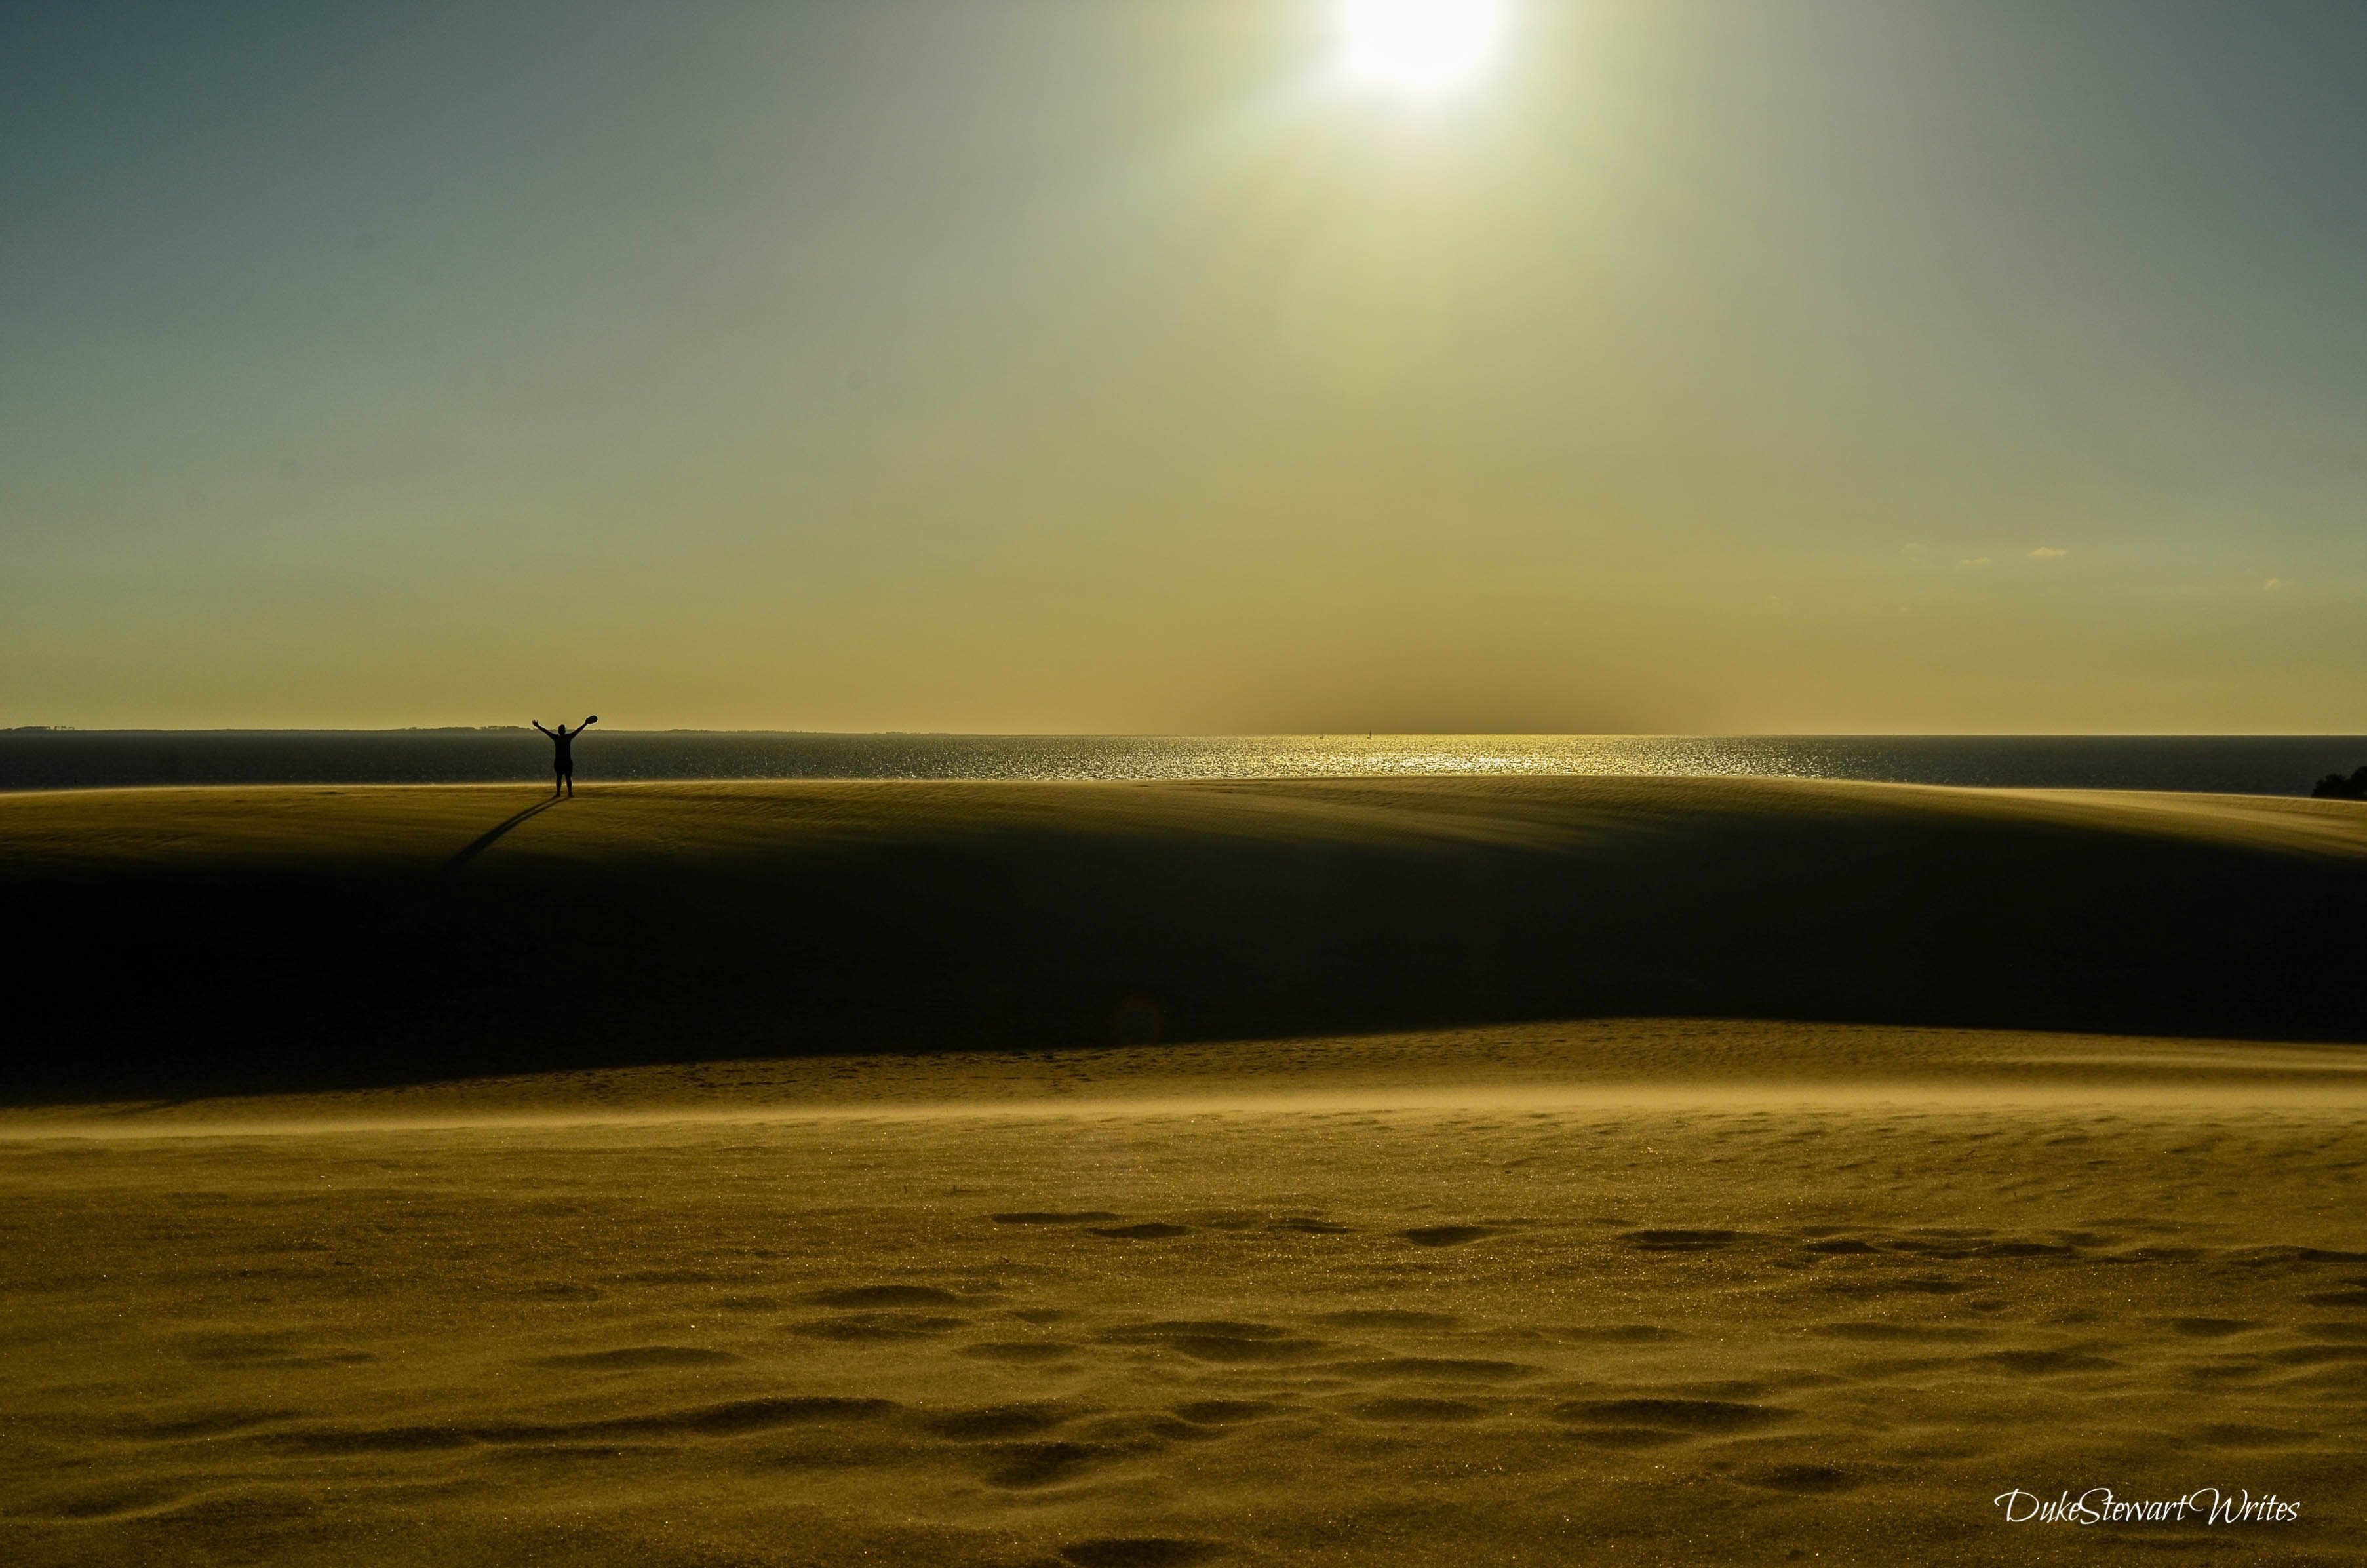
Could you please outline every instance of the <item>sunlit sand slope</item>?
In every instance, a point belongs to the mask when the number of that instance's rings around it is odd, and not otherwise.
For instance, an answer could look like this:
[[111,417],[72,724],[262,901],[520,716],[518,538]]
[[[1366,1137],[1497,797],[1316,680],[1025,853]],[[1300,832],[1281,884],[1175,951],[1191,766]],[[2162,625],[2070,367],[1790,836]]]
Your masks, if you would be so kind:
[[[706,1064],[266,1101],[38,1108],[0,1123],[0,1557],[28,1563],[1236,1564],[2150,1562],[2354,1563],[2367,1551],[2367,1074],[2352,1049],[1781,1026],[1607,1023],[1153,1051]],[[2010,1525],[1990,1500],[2013,1488],[2147,1500],[2245,1489],[2300,1505],[2287,1525]]]
[[2219,797],[1997,792],[1757,780],[1454,779],[1099,785],[900,783],[614,786],[549,807],[534,792],[494,788],[111,791],[0,797],[0,900],[15,1027],[4,1082],[21,1090],[396,1081],[460,1073],[835,1051],[1279,1036],[1555,1017],[1686,1014],[2341,1039],[2367,1038],[2367,988],[2354,938],[2367,888],[2367,809],[2351,803]]

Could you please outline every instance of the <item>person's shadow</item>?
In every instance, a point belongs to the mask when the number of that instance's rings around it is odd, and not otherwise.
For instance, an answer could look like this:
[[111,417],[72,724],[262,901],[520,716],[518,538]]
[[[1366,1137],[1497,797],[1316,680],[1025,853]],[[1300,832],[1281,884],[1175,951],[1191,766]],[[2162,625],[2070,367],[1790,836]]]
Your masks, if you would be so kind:
[[527,820],[559,803],[561,797],[553,796],[539,801],[484,833],[448,860],[444,868],[448,873],[463,868],[509,832]]

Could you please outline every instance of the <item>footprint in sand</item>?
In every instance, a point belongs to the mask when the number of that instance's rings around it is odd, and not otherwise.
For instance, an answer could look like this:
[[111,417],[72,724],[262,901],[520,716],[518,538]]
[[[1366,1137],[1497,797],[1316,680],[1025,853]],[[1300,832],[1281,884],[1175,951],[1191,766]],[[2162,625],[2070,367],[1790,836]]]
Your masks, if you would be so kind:
[[2234,1449],[2257,1449],[2306,1446],[2321,1440],[2321,1434],[2237,1424],[2207,1426],[2196,1433],[2197,1440],[2209,1447]]
[[272,1446],[300,1453],[349,1455],[420,1452],[489,1445],[546,1446],[551,1443],[634,1437],[675,1437],[697,1436],[728,1437],[786,1427],[875,1420],[900,1408],[892,1401],[875,1398],[803,1396],[743,1400],[646,1415],[572,1422],[313,1428],[276,1435]]
[[26,1499],[15,1512],[24,1518],[71,1522],[77,1525],[107,1523],[146,1516],[152,1517],[171,1513],[187,1499],[197,1494],[197,1489],[175,1483],[133,1482],[85,1489],[80,1488],[42,1499]]
[[1161,1348],[1197,1360],[1221,1364],[1297,1361],[1319,1357],[1331,1349],[1328,1342],[1300,1335],[1275,1325],[1224,1320],[1179,1320],[1128,1325],[1105,1331],[1097,1336],[1103,1343]]
[[1456,1381],[1508,1381],[1534,1375],[1537,1368],[1499,1359],[1405,1356],[1373,1359],[1348,1364],[1337,1369],[1345,1375],[1368,1380],[1420,1380]]
[[1624,1239],[1641,1250],[1669,1252],[1694,1252],[1722,1249],[1744,1239],[1744,1233],[1727,1230],[1644,1229],[1629,1232]]
[[1554,1337],[1584,1342],[1624,1344],[1662,1343],[1685,1338],[1682,1332],[1652,1324],[1631,1324],[1606,1325],[1580,1325],[1546,1331]]
[[2191,1337],[2212,1338],[2227,1337],[2260,1326],[2257,1320],[2235,1319],[2210,1317],[2178,1317],[2168,1320],[2168,1324],[2175,1333]]
[[2113,1369],[2124,1365],[2120,1361],[2085,1352],[2067,1349],[2019,1349],[1991,1352],[1978,1358],[2018,1373],[2038,1375]]
[[1024,1403],[986,1406],[941,1412],[923,1418],[922,1425],[934,1435],[960,1441],[990,1441],[1033,1436],[1073,1419],[1080,1412],[1065,1406],[1044,1403]]
[[1009,1225],[1055,1225],[1099,1222],[1117,1220],[1122,1217],[1116,1212],[1101,1210],[1073,1211],[1030,1211],[998,1212],[990,1216],[993,1222]]
[[1796,1463],[1773,1465],[1748,1471],[1738,1476],[1744,1483],[1764,1489],[1807,1494],[1827,1494],[1851,1491],[1863,1483],[1861,1478],[1846,1471],[1828,1466]]
[[1070,1481],[1088,1470],[1126,1456],[1124,1451],[1098,1445],[1071,1442],[1014,1444],[996,1451],[984,1475],[989,1484],[1010,1490],[1031,1490]]
[[1616,1429],[1636,1429],[1701,1435],[1738,1432],[1772,1424],[1790,1417],[1792,1412],[1776,1407],[1733,1401],[1661,1397],[1635,1397],[1619,1399],[1568,1402],[1555,1407],[1552,1413],[1557,1419],[1572,1424]]
[[847,1310],[916,1308],[962,1305],[962,1299],[941,1288],[907,1284],[877,1284],[815,1293],[806,1299],[812,1304]]
[[300,1409],[284,1406],[225,1407],[164,1418],[128,1421],[114,1425],[117,1432],[143,1441],[173,1441],[192,1438],[208,1438],[300,1418],[306,1413]]
[[1351,1407],[1353,1413],[1364,1419],[1380,1422],[1413,1424],[1459,1423],[1479,1419],[1492,1413],[1487,1407],[1463,1401],[1438,1398],[1398,1397],[1369,1400]]
[[289,1331],[239,1331],[190,1336],[182,1343],[181,1353],[189,1361],[204,1365],[237,1368],[341,1366],[366,1363],[377,1358],[367,1351],[303,1347],[298,1335]]
[[1097,1538],[1073,1542],[1058,1550],[1059,1559],[1076,1568],[1190,1568],[1225,1551],[1219,1543],[1182,1538],[1145,1537]]
[[1943,1276],[1913,1276],[1896,1278],[1830,1280],[1818,1288],[1828,1292],[1840,1295],[1867,1297],[1897,1294],[1953,1295],[1967,1293],[1973,1287],[1962,1281]]
[[1691,1440],[1691,1434],[1658,1428],[1641,1427],[1596,1427],[1580,1430],[1570,1434],[1575,1440],[1593,1447],[1610,1449],[1641,1449],[1668,1446]]
[[2367,1285],[2352,1289],[2305,1294],[2301,1300],[2309,1304],[2322,1307],[2367,1309]]
[[1278,1408],[1271,1402],[1216,1399],[1194,1402],[1174,1407],[1171,1414],[1185,1422],[1203,1426],[1226,1427],[1262,1418]]
[[946,1335],[968,1326],[968,1320],[958,1317],[889,1311],[851,1313],[832,1318],[812,1320],[790,1325],[789,1332],[805,1336],[842,1341],[894,1340],[932,1337]]
[[2324,1366],[2332,1364],[2367,1362],[2367,1345],[2343,1343],[2339,1344],[2319,1344],[2293,1346],[2270,1352],[2265,1358],[2271,1364],[2285,1366]]
[[1455,1314],[1406,1309],[1363,1309],[1325,1313],[1315,1320],[1327,1325],[1346,1328],[1387,1328],[1441,1331],[1453,1330],[1461,1322]]
[[957,1353],[968,1358],[1020,1364],[1039,1364],[1072,1358],[1077,1353],[1079,1347],[1068,1344],[1046,1341],[989,1341],[961,1346]]
[[692,1346],[656,1345],[548,1356],[534,1360],[533,1366],[553,1369],[640,1369],[667,1367],[716,1366],[738,1363],[742,1358],[727,1351]]

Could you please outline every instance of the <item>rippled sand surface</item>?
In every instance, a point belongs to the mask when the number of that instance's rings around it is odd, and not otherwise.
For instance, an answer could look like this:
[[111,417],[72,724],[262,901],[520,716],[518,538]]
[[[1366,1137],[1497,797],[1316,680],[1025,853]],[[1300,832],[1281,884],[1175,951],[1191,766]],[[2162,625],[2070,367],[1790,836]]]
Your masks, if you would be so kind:
[[[283,1100],[16,1112],[0,1130],[0,1554],[19,1562],[1257,1563],[2162,1562],[2355,1562],[2367,1550],[2366,1074],[2346,1049],[1766,1026],[1631,1023],[1053,1056],[710,1064]],[[2007,1525],[1992,1497],[2109,1486],[2124,1500],[2244,1489],[2301,1505],[2290,1525]]]

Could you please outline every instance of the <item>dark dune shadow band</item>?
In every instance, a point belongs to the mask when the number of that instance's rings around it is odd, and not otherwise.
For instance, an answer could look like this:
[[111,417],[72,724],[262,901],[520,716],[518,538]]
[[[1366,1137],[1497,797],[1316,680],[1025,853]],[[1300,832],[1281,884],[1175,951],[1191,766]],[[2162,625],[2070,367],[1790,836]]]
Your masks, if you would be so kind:
[[2367,902],[2367,807],[2302,801],[2214,808],[2208,797],[2059,798],[1761,779],[1465,779],[1107,785],[856,783],[611,786],[552,810],[488,789],[164,790],[0,798],[1,969],[15,1022],[0,1085],[16,1097],[391,1083],[471,1074],[753,1056],[1347,1033],[1548,1017],[1697,1016],[2317,1040],[2367,1040],[2367,972],[2356,960],[2357,914]]

